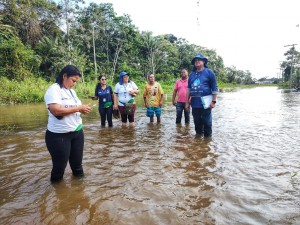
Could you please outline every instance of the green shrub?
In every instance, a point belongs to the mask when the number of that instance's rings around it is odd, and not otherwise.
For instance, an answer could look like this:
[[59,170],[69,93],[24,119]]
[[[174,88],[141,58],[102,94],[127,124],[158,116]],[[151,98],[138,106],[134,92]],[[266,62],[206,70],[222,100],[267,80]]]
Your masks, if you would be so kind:
[[30,103],[28,102],[42,102],[46,90],[50,84],[45,81],[44,79],[31,77],[25,79],[21,82],[14,80],[10,80],[5,77],[0,77],[0,90],[1,88],[0,97],[0,103],[3,104]]

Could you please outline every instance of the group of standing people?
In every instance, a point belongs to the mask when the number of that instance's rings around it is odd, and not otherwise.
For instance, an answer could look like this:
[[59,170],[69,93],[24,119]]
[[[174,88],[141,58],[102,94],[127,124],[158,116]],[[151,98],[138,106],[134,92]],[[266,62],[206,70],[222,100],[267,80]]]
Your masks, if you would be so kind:
[[[119,82],[115,86],[114,93],[111,87],[106,85],[106,78],[103,76],[99,76],[99,84],[96,85],[95,92],[95,96],[91,97],[94,100],[99,100],[99,112],[101,119],[101,126],[105,126],[106,120],[107,120],[109,128],[113,126],[112,121],[113,113],[115,117],[118,117],[118,112],[121,116],[122,125],[125,126],[128,120],[130,126],[134,126],[134,116],[136,108],[135,96],[139,94],[139,90],[137,86],[134,82],[129,79],[129,73],[124,71],[120,73]],[[163,97],[164,93],[162,87],[157,81],[156,83],[154,74],[150,74],[148,77],[148,83],[145,85],[143,95],[145,107],[147,108],[146,116],[150,118],[150,122],[154,122],[154,114],[157,118],[157,123],[161,123],[161,109],[163,102]]]
[[[201,54],[197,54],[192,60],[192,64],[194,67],[192,72],[188,77],[188,73],[187,69],[181,69],[181,78],[175,82],[172,101],[176,108],[176,123],[179,124],[181,123],[182,113],[184,110],[185,122],[187,124],[189,124],[190,118],[190,105],[192,108],[192,114],[193,116],[196,134],[200,135],[204,135],[204,137],[211,137],[212,133],[212,116],[211,111],[215,106],[218,92],[218,88],[216,79],[215,75],[213,71],[207,68],[208,59]],[[175,100],[177,94],[178,96],[177,103]]]
[[[74,66],[68,65],[57,76],[56,82],[47,89],[44,97],[49,116],[47,129],[45,139],[46,145],[52,159],[51,182],[58,182],[63,178],[64,172],[68,162],[75,177],[80,177],[84,176],[82,165],[82,161],[84,144],[84,134],[82,128],[82,121],[80,114],[88,114],[93,108],[89,105],[83,105],[72,88],[81,77],[80,71]],[[190,105],[192,108],[192,113],[194,121],[196,133],[205,137],[210,137],[212,133],[212,120],[211,109],[215,107],[218,90],[215,74],[207,66],[208,60],[202,54],[197,54],[192,61],[194,68],[192,73],[188,76],[188,69],[181,69],[181,78],[175,82],[172,102],[176,107],[176,124],[181,123],[182,115],[183,111],[186,125],[190,123]],[[129,73],[124,71],[120,73],[120,78],[113,91],[111,87],[107,85],[105,76],[98,76],[99,83],[96,85],[95,94],[91,99],[99,101],[99,111],[101,118],[101,126],[105,126],[107,120],[109,128],[113,126],[112,120],[113,114],[116,118],[120,113],[121,117],[122,125],[126,125],[128,120],[130,126],[134,126],[134,114],[136,109],[135,96],[140,93],[137,85],[129,79]],[[164,92],[160,84],[156,82],[154,74],[148,75],[148,82],[144,88],[143,97],[145,106],[147,109],[146,116],[150,118],[150,123],[154,122],[154,114],[157,118],[157,123],[161,123],[161,117]]]

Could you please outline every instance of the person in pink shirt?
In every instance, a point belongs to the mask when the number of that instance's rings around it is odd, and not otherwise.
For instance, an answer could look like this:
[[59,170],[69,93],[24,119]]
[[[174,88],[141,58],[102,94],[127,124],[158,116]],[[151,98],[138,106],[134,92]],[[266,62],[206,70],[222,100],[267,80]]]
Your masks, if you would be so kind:
[[[181,70],[181,78],[176,81],[174,87],[173,95],[172,100],[174,106],[176,106],[176,124],[181,124],[182,112],[184,111],[185,120],[185,124],[189,124],[190,120],[190,112],[185,108],[186,96],[187,89],[188,83],[188,72],[185,68]],[[177,103],[176,101],[176,97],[178,94]]]

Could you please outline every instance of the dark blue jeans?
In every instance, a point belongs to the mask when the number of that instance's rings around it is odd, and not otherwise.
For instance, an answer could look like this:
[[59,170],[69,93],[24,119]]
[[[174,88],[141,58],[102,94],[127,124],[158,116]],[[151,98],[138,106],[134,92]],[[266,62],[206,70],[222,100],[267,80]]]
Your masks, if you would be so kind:
[[212,133],[212,119],[211,108],[206,109],[200,108],[193,108],[192,111],[193,119],[194,117],[195,130],[197,134],[202,135],[204,134],[204,137],[211,137]]
[[176,107],[176,124],[180,124],[181,123],[182,115],[183,110],[184,112],[185,122],[187,125],[190,121],[190,112],[185,109],[185,103],[183,102],[177,102]]
[[109,108],[104,108],[103,106],[99,106],[99,111],[101,119],[101,126],[105,126],[105,123],[106,119],[107,119],[109,127],[112,127],[113,126],[112,119],[113,110],[113,106],[107,107]]
[[51,173],[51,181],[54,182],[60,181],[63,177],[65,169],[67,165],[68,160],[74,176],[80,177],[84,175],[82,165],[83,153],[84,141],[84,137],[83,130],[67,133],[54,133],[47,130],[45,136],[45,140],[47,148],[51,156],[53,165]]

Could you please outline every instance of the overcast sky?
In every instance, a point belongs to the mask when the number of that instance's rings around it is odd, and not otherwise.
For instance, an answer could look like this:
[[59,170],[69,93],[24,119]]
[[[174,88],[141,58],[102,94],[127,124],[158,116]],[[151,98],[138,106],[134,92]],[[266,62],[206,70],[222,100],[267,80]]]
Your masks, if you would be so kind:
[[242,70],[249,70],[255,78],[266,77],[277,77],[279,70],[279,62],[285,59],[283,53],[289,49],[283,45],[298,44],[296,48],[299,52],[300,46],[300,27],[296,27],[300,22],[300,0],[222,0],[150,0],[146,1],[142,0],[86,0],[86,5],[90,2],[101,3],[112,3],[115,11],[118,15],[129,14],[134,24],[138,27],[140,31],[152,31],[154,35],[166,34],[171,33],[177,37],[185,38],[192,43],[215,50],[223,59],[226,67],[233,65]]

